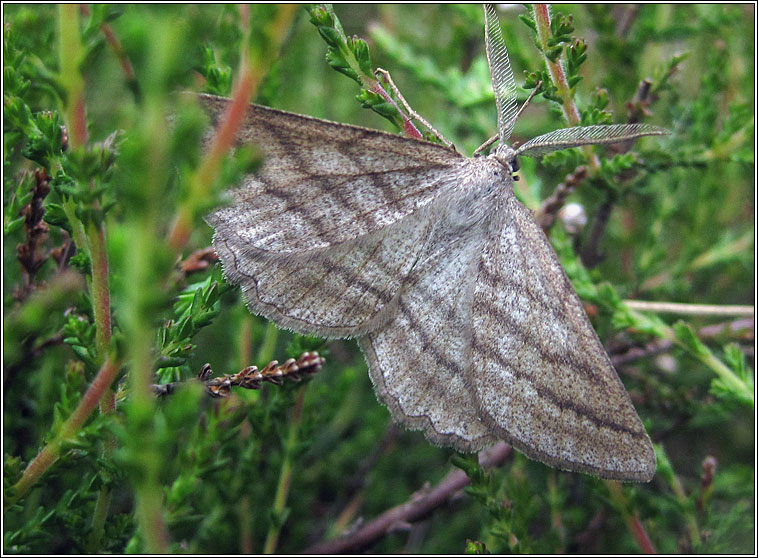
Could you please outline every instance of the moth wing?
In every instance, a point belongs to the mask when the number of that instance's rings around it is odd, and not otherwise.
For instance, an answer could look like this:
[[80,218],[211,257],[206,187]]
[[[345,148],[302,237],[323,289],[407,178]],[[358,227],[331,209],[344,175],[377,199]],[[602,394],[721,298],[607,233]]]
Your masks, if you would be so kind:
[[481,418],[470,390],[471,365],[471,307],[477,262],[486,238],[487,218],[490,205],[486,192],[465,188],[440,205],[437,220],[419,260],[406,280],[392,305],[391,318],[381,327],[358,339],[369,365],[369,373],[379,398],[389,409],[394,419],[411,429],[424,431],[425,436],[433,443],[453,447],[461,451],[477,451],[497,441]]
[[376,232],[329,247],[287,254],[261,252],[235,236],[234,232],[215,236],[214,243],[229,281],[240,284],[251,312],[265,316],[281,326],[300,332],[330,337],[349,337],[363,334],[379,326],[386,315],[385,310],[397,293],[421,251],[431,226],[430,212],[425,208]]
[[511,194],[504,197],[478,265],[473,296],[472,351],[474,393],[482,419],[494,433],[530,457],[563,469],[585,472],[612,479],[646,481],[655,474],[656,459],[650,440],[580,301],[543,232],[534,220],[532,213]]
[[[383,307],[393,298],[422,247],[429,222],[428,206],[450,186],[463,158],[452,149],[427,142],[252,105],[236,140],[240,143],[255,143],[263,150],[264,162],[259,172],[245,177],[243,186],[230,193],[231,203],[205,218],[214,229],[214,244],[229,281],[241,285],[251,311],[295,331],[333,337],[360,335],[381,323]],[[228,107],[229,100],[202,94],[199,99],[216,121]]]
[[[254,143],[263,151],[264,161],[259,172],[245,177],[243,185],[230,193],[231,203],[208,216],[207,221],[215,230],[217,239],[233,245],[243,241],[249,249],[283,254],[324,248],[376,232],[427,205],[436,197],[449,172],[465,159],[454,150],[440,145],[349,125],[335,123],[251,104],[236,140],[243,144]],[[214,120],[218,120],[227,108],[228,99],[201,94],[200,101]]]

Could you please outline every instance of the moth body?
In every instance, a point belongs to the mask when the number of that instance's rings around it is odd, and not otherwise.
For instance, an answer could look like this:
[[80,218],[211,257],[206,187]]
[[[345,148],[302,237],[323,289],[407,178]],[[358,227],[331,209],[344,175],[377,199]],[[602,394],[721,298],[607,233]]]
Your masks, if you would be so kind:
[[[652,444],[577,295],[531,211],[518,202],[512,188],[519,158],[592,143],[612,143],[666,132],[647,125],[588,126],[557,130],[533,139],[515,149],[506,145],[515,121],[515,85],[492,7],[485,9],[487,50],[498,108],[499,145],[486,157],[465,158],[453,149],[441,145],[253,105],[249,107],[239,140],[257,142],[264,154],[264,166],[230,195],[230,204],[206,218],[215,230],[214,243],[229,282],[240,284],[251,311],[294,331],[327,337],[358,338],[378,397],[398,422],[423,432],[432,443],[474,452],[503,439],[532,458],[560,468],[614,479],[648,481],[657,469]],[[227,99],[201,95],[201,101],[217,120],[225,111]]]

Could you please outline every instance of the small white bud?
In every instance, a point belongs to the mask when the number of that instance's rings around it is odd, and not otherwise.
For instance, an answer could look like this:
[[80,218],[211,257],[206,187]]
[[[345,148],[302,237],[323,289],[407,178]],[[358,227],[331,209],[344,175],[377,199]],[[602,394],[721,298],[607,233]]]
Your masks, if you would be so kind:
[[581,204],[575,203],[569,203],[562,208],[559,212],[559,217],[563,224],[567,232],[571,235],[575,235],[582,231],[587,222],[587,217],[585,209]]
[[657,356],[654,360],[655,364],[662,370],[666,372],[671,373],[675,372],[678,368],[678,361],[670,354],[665,354],[665,353]]

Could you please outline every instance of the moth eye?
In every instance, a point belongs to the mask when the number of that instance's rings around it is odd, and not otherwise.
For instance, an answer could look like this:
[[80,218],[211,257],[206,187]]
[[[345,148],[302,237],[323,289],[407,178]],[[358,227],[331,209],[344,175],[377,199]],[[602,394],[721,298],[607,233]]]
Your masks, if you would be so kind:
[[517,172],[520,168],[520,163],[518,159],[517,158],[513,158],[509,163],[512,174],[513,173]]

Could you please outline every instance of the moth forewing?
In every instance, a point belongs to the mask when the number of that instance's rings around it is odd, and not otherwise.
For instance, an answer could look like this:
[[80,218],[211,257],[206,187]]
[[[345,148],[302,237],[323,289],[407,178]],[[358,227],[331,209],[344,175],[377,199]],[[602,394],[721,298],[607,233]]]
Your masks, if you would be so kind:
[[[403,138],[396,135],[331,122],[253,105],[249,107],[239,141],[257,141],[264,153],[264,165],[257,174],[245,177],[243,186],[231,193],[232,203],[206,217],[215,230],[214,244],[230,281],[241,285],[251,311],[295,331],[332,337],[360,336],[383,320],[383,310],[393,298],[420,251],[431,217],[422,209],[455,184],[454,171],[464,159],[453,150],[440,145]],[[227,100],[203,95],[201,101],[219,114]]]

